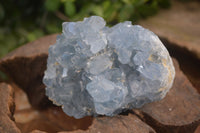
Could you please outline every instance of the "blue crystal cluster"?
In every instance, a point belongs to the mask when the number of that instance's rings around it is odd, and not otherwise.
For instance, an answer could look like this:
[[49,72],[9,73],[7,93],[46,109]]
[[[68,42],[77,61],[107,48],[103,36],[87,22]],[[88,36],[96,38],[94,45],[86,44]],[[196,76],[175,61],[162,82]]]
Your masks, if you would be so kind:
[[103,18],[96,16],[92,16],[81,21],[75,22],[67,22],[63,23],[63,33],[57,37],[56,44],[50,46],[47,67],[43,81],[46,86],[46,94],[56,105],[60,105],[65,113],[76,118],[81,118],[90,115],[103,115],[112,116],[117,114],[124,110],[134,108],[139,108],[146,103],[162,99],[172,86],[175,74],[174,66],[167,50],[157,36],[152,32],[138,25],[132,25],[130,21],[123,22],[111,27],[107,27]]

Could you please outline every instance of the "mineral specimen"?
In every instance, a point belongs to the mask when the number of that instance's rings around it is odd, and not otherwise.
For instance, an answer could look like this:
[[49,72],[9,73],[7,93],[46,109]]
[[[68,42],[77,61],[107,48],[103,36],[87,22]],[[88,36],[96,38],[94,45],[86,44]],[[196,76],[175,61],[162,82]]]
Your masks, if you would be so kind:
[[162,99],[172,86],[175,74],[174,66],[167,50],[157,36],[152,32],[138,25],[133,25],[128,21],[118,24],[110,28],[106,26],[106,23],[103,18],[97,16],[93,16],[78,22],[67,22],[63,23],[63,33],[57,37],[57,43],[49,47],[49,54],[47,67],[43,81],[46,86],[46,94],[56,105],[60,105],[65,113],[76,118],[81,118],[90,115],[103,115],[112,116],[117,114],[124,110],[134,108],[139,108],[146,103]]

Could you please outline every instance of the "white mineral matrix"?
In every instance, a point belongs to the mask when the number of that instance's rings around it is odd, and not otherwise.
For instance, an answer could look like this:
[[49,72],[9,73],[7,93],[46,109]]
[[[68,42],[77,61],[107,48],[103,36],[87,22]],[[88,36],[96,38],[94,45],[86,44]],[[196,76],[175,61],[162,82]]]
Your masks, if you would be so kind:
[[107,27],[103,18],[96,16],[92,16],[81,21],[75,22],[67,22],[63,23],[63,33],[57,37],[56,44],[50,46],[47,67],[43,81],[46,86],[46,94],[54,104],[62,106],[64,112],[68,115],[76,118],[80,118],[91,115],[95,116],[100,115],[113,116],[127,109],[139,108],[145,104],[153,101],[160,100],[163,98],[172,86],[175,74],[175,70],[171,59],[167,50],[157,36],[152,32],[138,25],[132,25],[130,21],[126,21],[118,24],[112,27]]

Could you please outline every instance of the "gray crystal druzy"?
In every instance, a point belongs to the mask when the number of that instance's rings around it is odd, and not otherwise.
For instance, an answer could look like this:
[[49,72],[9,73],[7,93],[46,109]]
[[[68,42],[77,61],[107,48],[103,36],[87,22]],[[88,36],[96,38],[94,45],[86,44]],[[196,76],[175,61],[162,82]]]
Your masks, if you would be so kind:
[[97,16],[93,16],[78,22],[67,22],[63,23],[63,33],[57,37],[57,43],[49,47],[49,52],[47,68],[43,81],[46,86],[46,95],[57,105],[61,105],[65,113],[76,118],[81,118],[90,115],[103,115],[112,116],[117,114],[126,109],[137,108],[141,107],[146,103],[162,99],[170,89],[174,80],[175,72],[173,64],[168,52],[157,36],[152,32],[138,25],[133,25],[128,21],[118,24],[110,28],[105,26],[106,24],[103,18]]

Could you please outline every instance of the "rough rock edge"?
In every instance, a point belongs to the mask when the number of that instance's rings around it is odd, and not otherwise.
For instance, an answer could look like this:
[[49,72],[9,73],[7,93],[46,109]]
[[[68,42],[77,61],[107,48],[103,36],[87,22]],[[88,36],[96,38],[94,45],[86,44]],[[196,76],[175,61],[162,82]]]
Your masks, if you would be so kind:
[[14,114],[15,104],[14,106],[14,101],[13,96],[14,98],[14,92],[13,88],[9,85],[5,83],[0,83],[0,132],[3,133],[20,133],[20,131],[15,124],[13,114]]
[[64,131],[58,133],[85,133],[83,132],[90,133],[98,132],[107,133],[123,133],[121,132],[129,133],[133,132],[142,133],[155,133],[155,131],[148,125],[140,120],[137,116],[132,114],[128,114],[127,116],[117,115],[119,116],[111,117],[106,117],[106,116],[94,118],[93,124],[88,128],[89,129],[85,131],[81,130],[78,130],[70,132]]

